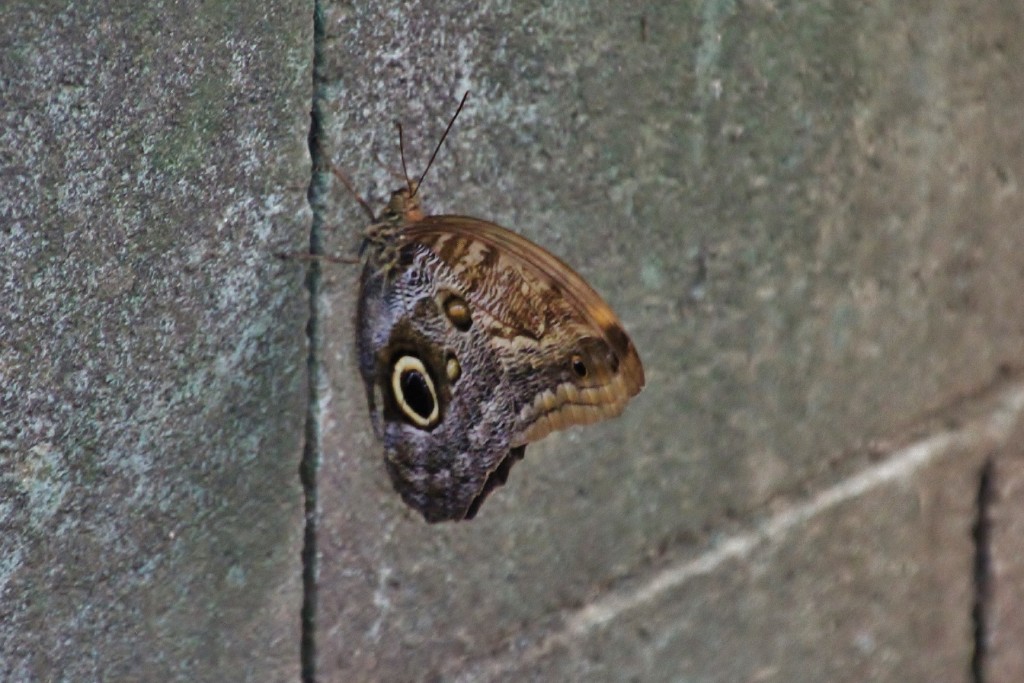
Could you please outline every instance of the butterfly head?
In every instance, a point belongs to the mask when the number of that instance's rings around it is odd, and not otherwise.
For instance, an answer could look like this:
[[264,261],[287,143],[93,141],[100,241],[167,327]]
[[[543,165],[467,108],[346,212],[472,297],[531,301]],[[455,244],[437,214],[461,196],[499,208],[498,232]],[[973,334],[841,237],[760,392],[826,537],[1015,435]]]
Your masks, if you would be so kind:
[[417,192],[419,184],[411,180],[407,187],[395,190],[392,194],[387,206],[379,220],[383,223],[406,225],[421,221],[425,216]]

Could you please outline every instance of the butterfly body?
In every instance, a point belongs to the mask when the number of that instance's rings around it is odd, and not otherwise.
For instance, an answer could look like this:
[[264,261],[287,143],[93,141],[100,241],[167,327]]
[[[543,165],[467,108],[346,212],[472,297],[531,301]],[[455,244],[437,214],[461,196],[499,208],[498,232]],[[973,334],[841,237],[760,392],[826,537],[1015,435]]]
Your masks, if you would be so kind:
[[366,231],[357,320],[358,355],[375,431],[384,444],[386,466],[397,491],[430,522],[473,518],[486,495],[504,482],[512,465],[523,457],[526,445],[559,428],[595,422],[618,414],[644,384],[643,370],[635,348],[611,309],[577,273],[550,253],[521,236],[492,223],[464,216],[425,216],[415,199],[415,184],[394,194],[386,212]]

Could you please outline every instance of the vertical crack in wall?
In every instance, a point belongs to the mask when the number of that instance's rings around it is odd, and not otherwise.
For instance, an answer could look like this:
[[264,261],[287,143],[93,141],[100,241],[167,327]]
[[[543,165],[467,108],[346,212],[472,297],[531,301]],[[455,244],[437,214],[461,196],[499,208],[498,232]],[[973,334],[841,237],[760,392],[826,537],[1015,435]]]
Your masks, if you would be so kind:
[[[317,484],[321,447],[321,436],[319,426],[319,390],[321,338],[319,324],[319,305],[321,278],[319,262],[309,261],[306,283],[309,294],[309,317],[307,327],[308,349],[307,363],[308,379],[308,405],[305,432],[305,446],[299,472],[304,494],[304,537],[302,553],[303,575],[303,600],[301,608],[301,636],[300,651],[302,683],[316,683],[316,631],[318,571],[317,560],[318,505]],[[312,164],[312,171],[307,195],[312,214],[309,249],[311,253],[322,253],[323,198],[326,190],[326,184],[319,170],[322,166],[322,134],[320,100],[324,25],[320,1],[314,2],[314,17],[311,116],[308,140]]]
[[971,683],[985,683],[985,669],[987,653],[987,628],[988,606],[991,595],[991,521],[990,516],[994,490],[994,468],[993,461],[990,457],[981,469],[979,480],[976,507],[976,518],[973,530],[973,537],[975,550],[973,571],[974,587],[974,603],[972,609],[972,616],[974,631],[974,645],[971,663]]

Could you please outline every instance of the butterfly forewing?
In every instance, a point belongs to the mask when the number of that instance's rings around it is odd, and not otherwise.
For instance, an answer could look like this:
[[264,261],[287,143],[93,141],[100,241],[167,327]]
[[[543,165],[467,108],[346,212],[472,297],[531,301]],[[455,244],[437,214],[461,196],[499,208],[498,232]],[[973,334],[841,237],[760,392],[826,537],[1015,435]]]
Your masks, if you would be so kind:
[[560,259],[527,239],[496,224],[464,216],[430,216],[402,228],[401,240],[427,246],[450,268],[461,283],[474,318],[488,327],[488,334],[518,391],[519,423],[512,443],[518,445],[539,439],[552,431],[578,424],[587,424],[618,415],[630,398],[638,393],[644,384],[643,368],[635,348],[615,314],[594,289]]

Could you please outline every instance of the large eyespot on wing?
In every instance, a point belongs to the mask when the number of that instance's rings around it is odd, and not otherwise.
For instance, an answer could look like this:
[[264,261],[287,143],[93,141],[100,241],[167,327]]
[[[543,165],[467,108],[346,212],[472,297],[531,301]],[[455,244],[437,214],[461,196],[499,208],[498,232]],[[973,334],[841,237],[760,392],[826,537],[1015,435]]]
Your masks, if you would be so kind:
[[391,396],[406,422],[416,427],[427,430],[431,429],[439,423],[441,414],[437,391],[429,371],[421,360],[415,355],[405,354],[398,357],[391,365],[391,379],[390,384]]

